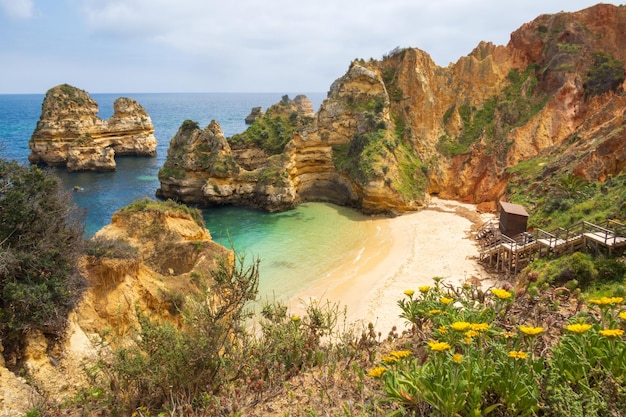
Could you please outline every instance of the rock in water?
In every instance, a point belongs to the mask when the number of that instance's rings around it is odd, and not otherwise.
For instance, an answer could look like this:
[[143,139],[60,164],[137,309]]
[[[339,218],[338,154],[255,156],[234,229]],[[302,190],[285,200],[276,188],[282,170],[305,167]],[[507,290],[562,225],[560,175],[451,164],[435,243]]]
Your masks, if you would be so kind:
[[114,115],[109,120],[103,120],[98,117],[98,105],[87,92],[66,84],[51,88],[46,94],[42,107],[42,113],[29,143],[31,153],[28,160],[32,163],[54,166],[66,166],[69,171],[89,170],[94,171],[111,171],[116,169],[115,155],[155,156],[157,143],[151,118],[143,107],[133,99],[121,97],[114,101]]

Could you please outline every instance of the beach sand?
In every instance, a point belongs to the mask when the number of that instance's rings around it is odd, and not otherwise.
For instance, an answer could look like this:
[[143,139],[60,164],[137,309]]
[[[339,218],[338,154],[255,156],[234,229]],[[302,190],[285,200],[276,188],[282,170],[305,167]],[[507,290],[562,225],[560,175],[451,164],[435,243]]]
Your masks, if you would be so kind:
[[328,301],[347,308],[347,322],[361,325],[374,324],[376,330],[386,335],[395,325],[399,333],[406,328],[406,322],[399,317],[401,311],[397,303],[407,289],[418,291],[419,286],[433,284],[433,277],[442,277],[446,283],[459,285],[467,281],[481,281],[484,289],[493,284],[493,279],[478,262],[478,247],[470,235],[473,225],[478,225],[494,216],[487,214],[479,214],[474,205],[433,198],[425,209],[393,218],[374,218],[368,220],[371,231],[355,259],[346,259],[345,264],[325,276],[310,287],[303,290],[287,304],[295,314],[301,314],[304,305],[313,301],[324,303]]

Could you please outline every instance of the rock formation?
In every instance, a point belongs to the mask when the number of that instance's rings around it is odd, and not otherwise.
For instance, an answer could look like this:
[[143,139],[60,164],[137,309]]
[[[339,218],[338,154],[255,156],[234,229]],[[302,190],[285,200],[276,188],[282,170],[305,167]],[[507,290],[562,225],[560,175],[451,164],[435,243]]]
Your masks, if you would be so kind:
[[0,361],[0,415],[18,415],[30,409],[44,395],[57,399],[71,396],[77,389],[91,386],[83,367],[97,359],[98,340],[107,332],[114,338],[128,336],[138,325],[138,313],[148,316],[153,320],[166,320],[177,326],[183,326],[183,320],[177,309],[184,307],[185,297],[212,283],[212,272],[221,256],[232,261],[232,252],[212,240],[209,232],[190,210],[172,203],[156,203],[147,199],[136,202],[114,214],[111,223],[100,230],[92,240],[90,253],[79,262],[89,284],[80,303],[68,318],[67,338],[59,343],[48,340],[41,331],[32,331],[27,340],[22,359],[29,378],[29,383],[6,369],[2,355]]
[[[194,165],[193,169],[182,159],[169,159],[160,175],[161,187],[158,195],[203,205],[222,204],[243,204],[273,210],[285,209],[305,200],[323,200],[356,207],[370,213],[413,210],[424,204],[428,194],[480,204],[486,208],[495,208],[495,202],[504,197],[512,166],[548,152],[561,175],[573,173],[593,182],[624,172],[625,156],[623,120],[626,98],[623,94],[624,66],[626,59],[626,7],[601,4],[578,12],[541,16],[512,33],[510,42],[504,47],[482,42],[468,55],[444,68],[437,66],[427,53],[415,48],[396,49],[380,60],[355,60],[345,75],[333,83],[326,99],[310,123],[293,124],[292,138],[279,147],[264,148],[272,118],[267,114],[259,118],[245,133],[245,141],[238,135],[225,140],[219,131],[221,157],[214,158],[220,165],[225,154],[231,162],[228,175],[215,176],[216,167]],[[172,145],[181,143],[180,130]],[[178,169],[175,176],[170,175],[174,164]],[[197,151],[186,147],[187,156]],[[211,159],[210,152],[203,152],[207,161]],[[192,148],[195,140],[184,139]],[[262,179],[272,186],[263,186]]]
[[263,115],[262,107],[253,107],[251,110],[250,114],[245,118],[245,123],[248,125],[252,124],[254,121]]
[[28,159],[31,163],[55,166],[66,166],[69,171],[87,170],[98,171],[111,171],[116,169],[114,156],[155,156],[157,142],[153,134],[154,128],[150,117],[142,106],[131,98],[118,98],[114,103],[114,114],[109,120],[103,120],[98,117],[98,105],[85,91],[63,84],[52,88],[46,94],[42,107],[42,113],[29,143],[31,151]]

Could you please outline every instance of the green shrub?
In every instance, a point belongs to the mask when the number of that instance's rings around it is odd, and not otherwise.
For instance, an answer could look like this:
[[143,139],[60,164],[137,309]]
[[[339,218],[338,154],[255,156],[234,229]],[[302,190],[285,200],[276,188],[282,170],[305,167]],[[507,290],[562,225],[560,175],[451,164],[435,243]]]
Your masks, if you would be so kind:
[[32,329],[38,329],[49,335],[60,336],[65,327],[67,313],[73,308],[86,284],[76,266],[76,261],[82,250],[84,230],[80,213],[57,177],[36,167],[26,168],[16,163],[0,160],[0,241],[0,338],[7,351],[18,350],[25,334]]
[[595,266],[593,258],[589,255],[580,252],[576,252],[553,260],[547,260],[543,259],[535,261],[530,265],[528,271],[534,271],[538,272],[540,283],[545,282],[557,285],[562,285],[570,281],[575,280],[579,283],[581,289],[585,289],[598,278],[598,271]]
[[597,51],[594,55],[594,63],[587,74],[587,79],[584,85],[586,95],[589,96],[601,95],[609,91],[615,91],[621,86],[625,79],[624,64],[622,61],[618,60],[609,54],[602,51]]
[[258,289],[258,260],[247,266],[243,257],[238,257],[234,266],[225,258],[218,259],[218,268],[211,273],[215,284],[197,297],[189,296],[184,302],[183,314],[185,321],[184,329],[178,329],[169,323],[155,322],[140,314],[140,326],[132,343],[121,345],[114,349],[112,361],[103,360],[100,370],[114,388],[114,401],[125,410],[133,410],[140,406],[153,410],[159,410],[172,403],[202,406],[204,396],[216,394],[232,380],[239,377],[249,365],[249,359],[242,350],[246,338],[245,321],[249,316],[245,308],[247,302],[255,299]]
[[85,253],[90,256],[101,258],[134,259],[138,253],[137,249],[124,240],[122,239],[111,239],[99,236],[98,236],[91,239],[86,242]]

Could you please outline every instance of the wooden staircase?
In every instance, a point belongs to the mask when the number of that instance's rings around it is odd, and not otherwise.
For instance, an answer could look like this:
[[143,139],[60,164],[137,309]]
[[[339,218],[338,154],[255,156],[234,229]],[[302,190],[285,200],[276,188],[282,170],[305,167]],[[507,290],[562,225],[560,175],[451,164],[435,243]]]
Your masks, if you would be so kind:
[[597,255],[605,251],[610,255],[623,252],[626,247],[626,224],[611,219],[602,225],[598,225],[584,221],[566,229],[560,228],[550,232],[538,228],[532,233],[523,232],[512,238],[501,233],[498,220],[491,220],[483,224],[477,232],[476,237],[479,244],[480,261],[500,271],[515,275],[525,266],[537,257],[558,256],[576,251],[591,252]]

